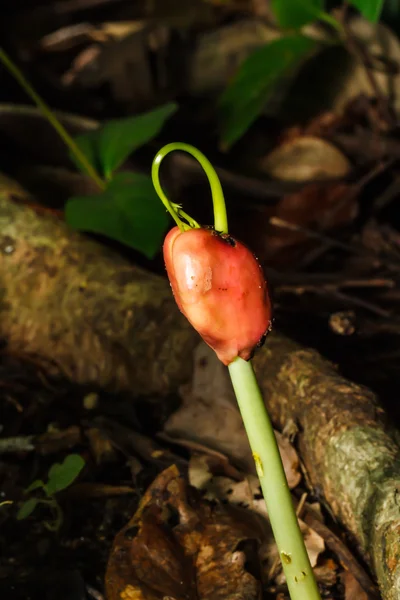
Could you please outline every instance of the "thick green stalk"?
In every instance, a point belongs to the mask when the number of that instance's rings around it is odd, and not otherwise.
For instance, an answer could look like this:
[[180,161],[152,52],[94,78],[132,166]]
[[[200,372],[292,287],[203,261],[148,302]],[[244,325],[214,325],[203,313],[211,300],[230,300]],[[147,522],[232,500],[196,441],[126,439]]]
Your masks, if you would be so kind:
[[251,363],[237,358],[228,367],[234,389],[244,424],[249,440],[266,504],[271,525],[287,581],[290,594],[292,600],[320,600],[320,596],[298,523],[275,436]]
[[91,164],[85,155],[58,119],[47,105],[36,92],[22,73],[0,46],[0,60],[34,102],[48,121],[57,132],[61,138],[80,164],[84,171],[90,176],[100,189],[105,189],[105,184],[95,169]]

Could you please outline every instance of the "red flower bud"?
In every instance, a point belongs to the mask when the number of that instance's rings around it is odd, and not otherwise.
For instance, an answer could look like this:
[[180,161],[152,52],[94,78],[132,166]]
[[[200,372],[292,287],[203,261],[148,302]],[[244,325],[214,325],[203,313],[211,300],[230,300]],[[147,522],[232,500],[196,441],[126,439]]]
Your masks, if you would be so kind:
[[265,279],[258,261],[247,247],[227,234],[220,234],[211,229],[197,228],[182,232],[175,226],[166,237],[163,249],[167,272],[176,301],[181,311],[210,347],[214,349],[221,361],[228,366],[238,355],[245,360],[250,359],[256,347],[262,344],[271,326],[271,304]]

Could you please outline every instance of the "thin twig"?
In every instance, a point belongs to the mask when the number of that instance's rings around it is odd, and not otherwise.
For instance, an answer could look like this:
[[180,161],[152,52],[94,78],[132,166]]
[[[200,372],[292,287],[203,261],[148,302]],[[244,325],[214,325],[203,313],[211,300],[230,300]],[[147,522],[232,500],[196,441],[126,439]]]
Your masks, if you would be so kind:
[[375,586],[370,578],[362,567],[339,537],[334,534],[329,528],[320,521],[311,506],[307,503],[304,520],[307,525],[319,535],[323,538],[328,548],[336,554],[343,566],[351,572],[368,596],[368,600],[378,600],[380,597]]
[[381,211],[393,200],[400,195],[400,177],[398,177],[374,200],[373,207],[373,211],[375,215]]
[[392,288],[396,285],[393,280],[389,279],[376,278],[376,279],[347,279],[328,282],[320,281],[300,283],[288,283],[278,284],[275,288],[282,292],[288,292],[300,295],[306,292],[317,292],[323,289],[329,292],[344,288]]
[[[369,54],[365,47],[356,38],[347,23],[344,17],[341,22],[344,34],[344,43],[348,50],[364,68],[366,76],[373,91],[378,103],[379,113],[387,125],[393,126],[393,118],[389,109],[388,100],[382,92],[377,82],[374,74]],[[377,131],[381,129],[373,120],[372,124]]]
[[336,298],[358,307],[363,308],[379,316],[389,319],[393,318],[393,313],[390,311],[381,308],[375,304],[357,297],[337,291],[329,291]]
[[0,454],[8,454],[17,452],[21,452],[34,451],[35,447],[32,442],[35,436],[31,435],[29,436],[19,436],[0,439]]

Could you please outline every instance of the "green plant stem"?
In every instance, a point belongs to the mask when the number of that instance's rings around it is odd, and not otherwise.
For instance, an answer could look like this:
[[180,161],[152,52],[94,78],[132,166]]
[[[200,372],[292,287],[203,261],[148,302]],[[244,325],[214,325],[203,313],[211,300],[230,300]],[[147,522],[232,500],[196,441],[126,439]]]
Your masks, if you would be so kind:
[[[216,231],[223,233],[228,233],[228,228],[227,215],[222,187],[216,172],[209,160],[196,148],[188,144],[175,142],[177,143],[171,143],[165,146],[158,152],[153,161],[152,168],[152,180],[157,193],[165,206],[177,224],[179,228],[183,231],[189,228],[180,220],[179,215],[183,216],[187,219],[187,215],[181,211],[175,209],[171,202],[167,198],[159,182],[159,171],[160,165],[164,157],[171,152],[177,150],[185,151],[197,159],[207,175],[210,185],[212,196],[214,215],[214,226]],[[197,223],[192,219],[192,223]]]
[[320,595],[310,563],[299,526],[275,436],[251,363],[237,357],[228,367],[234,389],[244,424],[249,440],[266,504],[271,525],[287,581],[290,595],[292,600],[320,600]]
[[[237,357],[228,367],[246,431],[249,439],[268,513],[292,600],[320,600],[320,595],[298,523],[275,436],[251,363]],[[206,173],[211,186],[216,230],[228,234],[228,225],[224,198],[221,185],[214,169],[206,157],[195,148],[183,143],[172,143],[165,146],[157,153],[152,166],[152,177],[154,186],[160,198],[182,231],[186,230],[191,226],[192,218],[182,211],[180,206],[170,202],[164,193],[159,182],[159,170],[162,159],[171,151],[182,150],[190,153],[199,161]],[[189,226],[180,220],[180,216],[186,218]]]
[[45,521],[44,526],[50,531],[57,532],[61,527],[63,520],[63,512],[59,504],[55,498],[52,496],[48,499],[39,499],[37,503],[48,505],[53,512],[54,516],[54,522]]
[[332,27],[336,32],[340,34],[342,38],[344,34],[344,31],[341,23],[334,17],[325,11],[322,11],[318,13],[318,19],[324,22]]
[[0,46],[0,59],[3,64],[14,77],[25,91],[32,99],[51,125],[55,129],[66,145],[75,156],[83,168],[98,186],[101,190],[105,189],[106,185],[95,169],[88,160],[77,144],[51,110],[36,92],[22,73]]

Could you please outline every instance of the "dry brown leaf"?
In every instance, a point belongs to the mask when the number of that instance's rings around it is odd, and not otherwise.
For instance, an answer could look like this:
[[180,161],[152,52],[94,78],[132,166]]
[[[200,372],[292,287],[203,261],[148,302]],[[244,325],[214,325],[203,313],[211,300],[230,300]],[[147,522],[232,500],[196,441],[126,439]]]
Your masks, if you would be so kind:
[[[192,383],[182,388],[180,392],[183,399],[182,404],[176,412],[172,414],[164,426],[164,430],[170,438],[179,438],[196,442],[226,455],[231,461],[245,472],[255,474],[254,462],[248,440],[246,435],[230,381],[228,371],[217,358],[214,352],[205,344],[201,343],[195,351],[194,355],[195,365]],[[301,476],[297,454],[295,450],[288,440],[276,432],[276,435],[289,485],[292,489],[299,483]]]
[[361,186],[340,181],[304,184],[298,191],[290,192],[284,195],[275,206],[260,205],[256,209],[239,211],[234,220],[234,225],[244,242],[251,245],[254,252],[261,262],[275,268],[288,266],[292,269],[294,260],[298,263],[303,256],[324,243],[319,236],[329,235],[330,230],[350,224],[358,214],[358,197]]
[[196,455],[190,458],[189,467],[189,480],[191,485],[204,492],[204,497],[211,501],[217,500],[217,501],[247,508],[259,514],[263,517],[267,517],[267,513],[265,503],[262,495],[258,478],[254,475],[249,475],[240,481],[236,481],[228,477],[222,476],[216,476],[211,470],[206,456],[202,455]]
[[115,486],[101,483],[83,482],[82,483],[72,484],[63,494],[64,498],[73,499],[80,499],[78,500],[86,499],[110,497],[136,494],[136,490],[128,486]]
[[283,143],[259,162],[262,171],[279,180],[300,182],[313,181],[321,181],[345,177],[350,171],[350,163],[343,153],[328,141],[314,136],[301,136]]
[[116,458],[116,453],[112,443],[110,439],[98,428],[93,427],[86,430],[86,435],[89,441],[91,451],[94,457],[96,464],[99,465],[106,463],[114,462]]
[[279,30],[259,19],[250,18],[237,20],[220,27],[206,31],[198,36],[187,73],[187,88],[190,94],[197,96],[219,92],[232,78],[245,58],[258,48],[282,36]]
[[45,455],[56,453],[70,449],[71,449],[82,443],[82,432],[78,426],[71,426],[63,430],[58,430],[48,431],[38,437],[35,442],[36,449],[40,454]]
[[204,344],[200,344],[194,354],[195,365],[192,383],[181,388],[180,392],[183,402],[176,412],[171,415],[164,427],[164,431],[171,437],[188,439],[200,443],[224,454],[245,471],[253,470],[253,461],[248,441],[237,406],[227,370],[215,356],[214,352]]
[[[61,77],[61,81],[64,86],[76,86],[88,89],[96,88],[105,83],[109,84],[114,98],[118,101],[125,103],[129,103],[132,109],[145,109],[155,103],[156,93],[163,91],[154,85],[152,69],[149,60],[149,52],[160,51],[161,55],[169,41],[170,35],[168,28],[163,25],[159,25],[144,20],[121,23],[105,23],[87,33],[89,42],[75,57],[70,67]],[[161,66],[161,71],[158,75],[158,84],[160,88],[164,75],[164,67],[159,60],[156,65],[157,72]]]
[[314,573],[318,582],[322,584],[327,587],[332,587],[337,584],[338,576],[338,566],[335,561],[329,558],[324,560],[314,569]]
[[39,43],[39,47],[48,52],[63,52],[78,47],[85,42],[95,42],[104,43],[112,40],[116,41],[143,30],[148,24],[142,20],[134,21],[106,22],[95,25],[91,23],[81,23],[62,27],[44,36]]
[[[275,571],[280,566],[278,551],[269,526],[267,510],[258,479],[255,475],[249,475],[239,482],[223,476],[214,476],[210,469],[206,457],[199,455],[192,457],[189,464],[189,479],[191,484],[204,492],[204,497],[211,501],[216,501],[247,509],[261,516],[265,524],[264,542],[261,551],[261,555],[265,572],[272,575],[271,570]],[[323,538],[299,518],[300,525],[311,564],[315,566],[321,553],[325,550],[325,543]],[[278,578],[280,583],[284,582],[284,575],[280,574]]]
[[106,575],[107,600],[161,600],[166,597],[172,597],[176,600],[260,600],[261,584],[246,570],[245,565],[247,558],[245,547],[247,543],[259,543],[262,532],[258,517],[231,507],[213,506],[201,499],[190,489],[176,467],[172,466],[161,473],[147,491],[134,517],[116,536],[108,563]]
[[[221,475],[224,475],[235,480],[240,480],[242,477],[242,473],[230,463],[227,456],[202,444],[188,440],[173,438],[164,433],[159,433],[157,437],[162,440],[170,444],[178,445],[185,448],[190,451],[193,458],[200,458],[203,462],[198,466],[199,470]],[[199,478],[203,479],[202,474]]]
[[277,265],[292,263],[294,254],[298,258],[301,249],[308,250],[315,246],[316,240],[306,231],[325,232],[338,226],[349,224],[358,214],[357,191],[347,184],[341,183],[331,183],[329,184],[311,184],[306,186],[300,191],[286,196],[279,202],[274,216],[269,219],[269,224],[265,226],[263,240],[264,246],[260,256],[271,264],[271,260]]
[[355,578],[350,571],[344,571],[341,575],[341,579],[345,589],[345,600],[369,600],[369,597],[363,589],[360,584]]
[[[382,95],[389,98],[397,115],[400,111],[400,76],[399,72],[400,60],[400,45],[398,37],[386,25],[370,23],[359,15],[349,21],[349,26],[353,34],[359,43],[363,45],[372,60],[372,72],[376,83]],[[375,97],[375,90],[371,87],[371,82],[364,65],[359,61],[352,57],[350,66],[344,71],[344,77],[340,87],[337,91],[336,97],[332,107],[335,112],[343,110],[351,99],[361,95]]]
[[305,543],[307,550],[308,555],[310,559],[311,565],[314,567],[317,563],[318,558],[321,553],[325,551],[325,543],[323,538],[316,532],[305,523],[300,520],[300,527],[303,534]]
[[32,197],[15,181],[9,178],[5,174],[0,173],[0,193],[11,199],[21,202],[25,203],[29,203],[33,201]]

